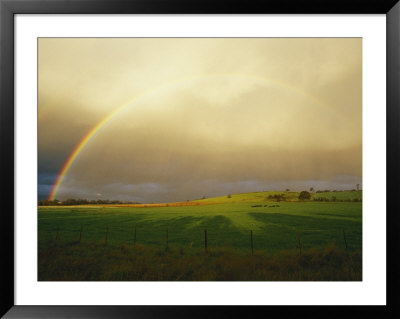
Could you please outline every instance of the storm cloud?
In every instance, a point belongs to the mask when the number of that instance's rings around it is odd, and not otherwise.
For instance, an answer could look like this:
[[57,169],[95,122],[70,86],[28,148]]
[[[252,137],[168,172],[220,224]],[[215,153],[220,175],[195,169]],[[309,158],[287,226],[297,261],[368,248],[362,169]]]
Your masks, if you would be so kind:
[[231,193],[289,188],[294,189],[322,188],[349,189],[362,182],[362,70],[361,39],[161,39],[47,39],[39,39],[39,196],[46,197],[63,165],[76,146],[93,127],[122,105],[126,106],[102,126],[80,152],[65,176],[56,195],[59,200],[72,197],[89,198],[103,198],[149,202],[185,200]]

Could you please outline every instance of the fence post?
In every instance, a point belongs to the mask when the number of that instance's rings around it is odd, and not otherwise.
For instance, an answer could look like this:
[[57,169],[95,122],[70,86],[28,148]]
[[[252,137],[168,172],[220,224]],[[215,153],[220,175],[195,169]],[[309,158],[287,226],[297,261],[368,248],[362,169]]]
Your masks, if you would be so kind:
[[136,244],[136,226],[135,224],[134,233],[134,241],[133,245],[135,248]]
[[298,231],[298,240],[299,254],[301,255],[302,244],[301,241],[301,231]]
[[345,247],[347,251],[348,247],[347,243],[345,230],[343,230],[343,236],[345,244]]
[[168,226],[166,229],[166,252],[168,249]]
[[253,233],[251,229],[250,233],[251,243],[251,249],[252,257],[254,253],[253,248]]
[[80,243],[81,242],[82,234],[83,225],[81,225],[81,227],[78,241]]
[[205,238],[204,236],[205,242],[205,252],[207,253],[208,252],[207,241],[207,231],[205,228],[204,233]]

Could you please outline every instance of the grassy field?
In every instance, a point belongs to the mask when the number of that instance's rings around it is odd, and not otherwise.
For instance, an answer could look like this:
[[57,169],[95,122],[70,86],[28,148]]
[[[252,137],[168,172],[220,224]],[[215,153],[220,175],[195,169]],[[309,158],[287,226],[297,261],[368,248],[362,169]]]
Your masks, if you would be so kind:
[[[256,192],[236,194],[231,194],[230,198],[227,196],[216,197],[203,199],[195,201],[201,203],[221,203],[244,202],[262,202],[270,196],[278,195],[282,194],[286,197],[287,201],[294,202],[298,202],[299,192],[285,191],[267,191],[263,192]],[[330,199],[334,196],[339,200],[353,201],[355,199],[362,199],[362,191],[339,191],[335,192],[331,191],[330,192],[312,193],[311,196],[311,200],[313,200],[321,197]]]
[[[297,201],[298,193],[292,192],[287,193],[287,202],[274,202],[265,200],[269,195],[283,192],[257,192],[199,200],[188,206],[125,206],[81,206],[39,207],[38,216],[39,280],[61,280],[66,272],[59,273],[57,267],[65,269],[65,263],[79,263],[90,260],[93,264],[103,258],[120,260],[114,264],[110,263],[108,269],[115,269],[115,265],[136,253],[136,262],[140,255],[137,251],[148,252],[153,257],[147,259],[159,264],[158,258],[174,258],[181,261],[190,256],[191,260],[197,260],[204,252],[204,230],[207,230],[209,257],[214,253],[222,266],[222,255],[226,259],[246,259],[251,252],[250,230],[253,232],[253,248],[260,263],[268,256],[275,256],[281,262],[285,259],[276,256],[284,254],[298,259],[300,238],[303,255],[308,253],[318,259],[323,257],[328,246],[338,256],[342,256],[345,245],[344,233],[348,248],[345,253],[360,256],[362,245],[362,202],[350,202],[354,198],[361,199],[361,192],[338,192],[313,194],[313,196],[343,198],[349,202],[329,202]],[[162,279],[149,273],[147,279],[126,275],[116,276],[117,280],[174,280],[174,276]],[[64,280],[102,280],[104,275],[68,278]],[[299,279],[308,280],[296,273],[286,274],[287,280]],[[250,280],[275,280],[265,275],[256,277],[246,276]],[[200,280],[219,280],[217,275],[211,276],[203,275]],[[354,280],[362,275],[358,274],[350,277],[343,276],[342,280]],[[168,253],[165,257],[167,232],[168,231]],[[187,276],[181,280],[196,280],[196,276],[192,275],[191,279]],[[136,249],[133,248],[136,229]],[[197,269],[202,267],[199,259]],[[281,274],[274,277],[282,279]],[[113,280],[111,275],[105,277]],[[301,262],[296,259],[293,263]]]

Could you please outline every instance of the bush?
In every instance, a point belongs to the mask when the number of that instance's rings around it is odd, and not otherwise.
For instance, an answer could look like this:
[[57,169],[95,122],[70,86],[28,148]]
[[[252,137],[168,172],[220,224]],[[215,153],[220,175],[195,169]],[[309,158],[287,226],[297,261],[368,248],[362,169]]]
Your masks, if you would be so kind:
[[302,200],[307,200],[311,199],[311,194],[307,191],[302,191],[301,193],[300,191],[299,199]]
[[267,199],[265,200],[273,200],[277,202],[283,201],[287,201],[286,200],[285,194],[277,194],[273,195],[269,195]]

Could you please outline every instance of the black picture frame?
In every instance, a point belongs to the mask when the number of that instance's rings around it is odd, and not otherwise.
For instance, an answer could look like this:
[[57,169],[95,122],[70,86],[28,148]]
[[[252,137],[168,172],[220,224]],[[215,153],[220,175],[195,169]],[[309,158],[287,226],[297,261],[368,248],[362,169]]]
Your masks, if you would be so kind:
[[[399,305],[399,262],[396,257],[399,241],[399,219],[396,208],[397,182],[399,178],[398,164],[400,160],[399,148],[400,126],[400,3],[396,0],[298,0],[240,1],[236,2],[228,1],[138,0],[6,0],[0,0],[1,45],[0,56],[1,64],[0,87],[0,146],[1,216],[1,279],[0,314],[6,318],[157,318],[165,317],[180,318],[228,317],[235,316],[261,315],[265,317],[306,316],[350,317],[371,315],[376,318],[389,318],[400,317]],[[14,14],[45,14],[119,14],[124,13],[147,14],[282,14],[385,14],[387,26],[386,32],[387,66],[387,104],[386,108],[387,140],[387,172],[387,212],[387,306],[381,306],[152,306],[29,306],[15,305],[14,300],[14,175],[15,171],[14,138]]]

